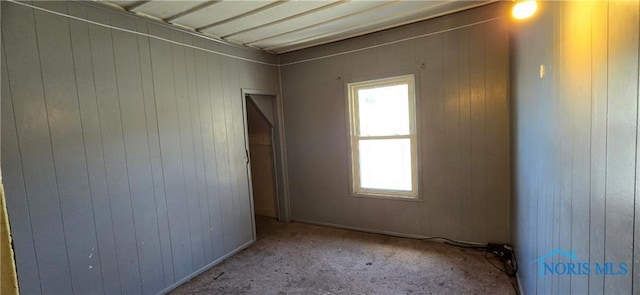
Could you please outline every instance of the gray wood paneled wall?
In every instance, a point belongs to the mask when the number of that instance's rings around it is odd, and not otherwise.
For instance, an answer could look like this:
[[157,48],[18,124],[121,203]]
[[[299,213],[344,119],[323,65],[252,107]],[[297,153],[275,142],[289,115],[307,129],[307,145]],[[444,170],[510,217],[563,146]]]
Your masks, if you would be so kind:
[[[241,88],[264,89],[278,94],[278,72],[276,67],[235,59],[164,41],[104,27],[2,1],[2,133],[2,170],[16,254],[20,289],[23,294],[51,293],[64,294],[158,293],[253,241],[253,226],[247,174]],[[40,7],[85,19],[208,49],[274,63],[275,56],[221,44],[110,10],[76,2],[52,2],[32,2]]]
[[[510,162],[508,23],[504,17],[506,5],[498,3],[484,7],[344,41],[279,56],[281,65],[291,206],[293,219],[384,232],[423,236],[438,236],[478,242],[509,240]],[[355,79],[377,78],[413,72],[416,76],[420,180],[420,201],[351,197],[349,179],[349,138],[347,121],[346,82]],[[413,39],[381,46],[377,45],[413,37]],[[347,54],[337,54],[346,51],[354,51]],[[317,59],[332,54],[338,55]]]
[[[514,27],[512,92],[513,96],[514,164],[513,238],[520,263],[519,275],[524,294],[640,294],[640,213],[638,143],[638,67],[639,5],[637,1],[612,1],[576,2],[540,2],[539,15]],[[572,251],[582,263],[628,263],[626,275],[596,275],[593,266],[591,275],[560,276],[556,275],[541,275],[534,260],[556,249]],[[555,255],[547,263],[570,262]],[[540,78],[539,69],[542,64],[546,69],[545,77]]]

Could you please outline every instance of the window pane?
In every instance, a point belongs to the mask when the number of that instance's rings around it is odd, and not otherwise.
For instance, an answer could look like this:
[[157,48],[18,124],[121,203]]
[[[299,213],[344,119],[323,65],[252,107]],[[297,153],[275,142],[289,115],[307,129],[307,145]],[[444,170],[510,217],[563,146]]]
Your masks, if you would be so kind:
[[360,136],[408,135],[410,131],[409,108],[408,87],[407,83],[402,85],[398,85],[365,89],[358,90],[358,102],[360,126]]
[[360,188],[410,191],[412,190],[412,177],[411,156],[410,139],[385,139],[381,140],[359,140]]

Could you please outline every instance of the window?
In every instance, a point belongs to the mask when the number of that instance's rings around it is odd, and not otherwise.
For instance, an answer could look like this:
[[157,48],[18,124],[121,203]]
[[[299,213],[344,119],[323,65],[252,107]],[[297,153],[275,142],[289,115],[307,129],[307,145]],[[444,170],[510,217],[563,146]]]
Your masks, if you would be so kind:
[[348,83],[348,90],[351,143],[351,162],[353,193],[357,195],[366,195],[411,198],[417,198],[417,156],[415,118],[415,91],[413,74],[383,79],[352,83]]

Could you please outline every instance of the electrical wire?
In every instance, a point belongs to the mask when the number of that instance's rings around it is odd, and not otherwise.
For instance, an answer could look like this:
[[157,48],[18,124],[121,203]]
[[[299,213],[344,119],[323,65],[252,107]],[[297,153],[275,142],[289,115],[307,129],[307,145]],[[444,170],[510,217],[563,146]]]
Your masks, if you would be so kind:
[[450,239],[449,238],[434,236],[436,237],[431,237],[419,238],[419,240],[437,240],[444,241],[444,243],[449,245],[466,248],[486,248],[487,244],[467,242]]
[[509,272],[507,271],[505,267],[502,267],[502,268],[495,264],[490,260],[493,258],[498,258],[495,254],[493,257],[489,257],[489,253],[485,251],[484,256],[485,258],[488,263],[498,270],[510,276],[511,276]]
[[[488,263],[501,272],[505,273],[509,278],[510,283],[516,295],[520,295],[520,293],[519,289],[513,281],[518,279],[515,276],[515,271],[517,271],[517,267],[512,271],[514,272],[507,270],[511,268],[507,267],[506,262],[503,260],[498,256],[494,255],[493,257],[489,257],[489,253],[485,251],[484,256],[485,258]],[[503,264],[502,268],[497,265],[491,261],[492,258],[496,258],[502,260]],[[514,262],[515,260],[515,255],[513,258]]]
[[[492,265],[496,269],[508,276],[511,285],[516,295],[520,295],[519,289],[514,283],[515,275],[518,269],[516,257],[513,248],[510,244],[485,244],[464,242],[442,237],[429,237],[420,239],[421,240],[437,240],[444,241],[445,244],[457,247],[472,249],[478,251],[484,251],[483,255],[488,263]],[[494,258],[502,262],[502,267],[501,267],[492,261]]]

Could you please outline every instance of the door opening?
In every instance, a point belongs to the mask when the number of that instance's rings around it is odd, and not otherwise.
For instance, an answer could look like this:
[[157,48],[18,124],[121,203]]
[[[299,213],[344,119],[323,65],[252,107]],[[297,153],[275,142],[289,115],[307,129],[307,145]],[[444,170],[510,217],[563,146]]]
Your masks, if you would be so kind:
[[242,89],[243,105],[245,127],[246,149],[248,156],[248,165],[250,181],[250,191],[254,214],[276,217],[279,221],[290,222],[290,212],[287,185],[286,158],[285,154],[282,106],[278,96],[271,93],[258,90]]
[[251,170],[251,182],[253,194],[254,210],[255,215],[277,218],[277,189],[275,171],[273,136],[273,125],[272,120],[266,112],[262,112],[251,97],[247,95],[246,108],[248,139]]

